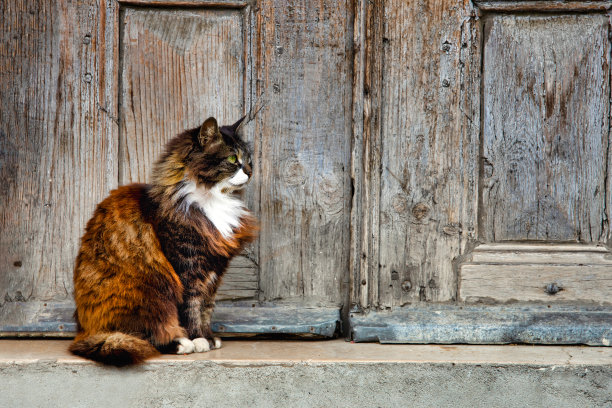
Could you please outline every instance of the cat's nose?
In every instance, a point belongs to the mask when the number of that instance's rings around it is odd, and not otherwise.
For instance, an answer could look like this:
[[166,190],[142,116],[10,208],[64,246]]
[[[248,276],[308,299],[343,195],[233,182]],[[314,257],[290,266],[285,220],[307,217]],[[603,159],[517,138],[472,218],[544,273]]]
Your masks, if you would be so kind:
[[244,167],[243,165],[243,170],[246,175],[250,178],[252,174],[252,170],[251,166],[247,165],[245,165]]

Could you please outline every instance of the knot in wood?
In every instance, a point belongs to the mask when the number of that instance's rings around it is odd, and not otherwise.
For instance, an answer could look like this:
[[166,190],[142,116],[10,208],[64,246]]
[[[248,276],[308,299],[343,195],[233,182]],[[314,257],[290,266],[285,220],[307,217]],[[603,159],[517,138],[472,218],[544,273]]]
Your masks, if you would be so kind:
[[422,203],[418,203],[413,207],[412,212],[413,216],[419,221],[426,217],[429,212],[429,208],[426,204]]

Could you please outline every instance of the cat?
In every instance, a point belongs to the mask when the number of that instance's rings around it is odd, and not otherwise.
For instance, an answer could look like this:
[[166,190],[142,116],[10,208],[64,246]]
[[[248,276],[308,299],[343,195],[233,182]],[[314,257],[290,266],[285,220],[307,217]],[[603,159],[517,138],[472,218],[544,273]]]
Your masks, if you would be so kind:
[[221,346],[221,341],[213,336],[210,324],[216,291],[230,260],[257,237],[257,222],[237,195],[250,179],[252,172],[251,154],[247,145],[237,133],[243,118],[231,126],[218,127],[216,119],[210,117],[198,128],[186,131],[168,141],[165,152],[154,166],[151,184],[135,184],[119,187],[98,205],[87,225],[76,260],[74,274],[75,317],[78,334],[68,349],[74,354],[96,361],[117,366],[137,364],[161,352],[183,354],[207,351]]

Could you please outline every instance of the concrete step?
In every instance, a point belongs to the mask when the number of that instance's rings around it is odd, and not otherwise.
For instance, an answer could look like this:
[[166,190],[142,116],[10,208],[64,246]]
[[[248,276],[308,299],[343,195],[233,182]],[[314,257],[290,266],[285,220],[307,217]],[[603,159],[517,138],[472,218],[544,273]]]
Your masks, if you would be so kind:
[[67,352],[68,340],[0,340],[0,407],[283,407],[612,407],[612,347],[553,346],[387,345],[370,343],[352,344],[342,340],[306,341],[225,340],[221,349],[187,356],[164,355],[137,367],[125,368],[106,367],[71,355]]

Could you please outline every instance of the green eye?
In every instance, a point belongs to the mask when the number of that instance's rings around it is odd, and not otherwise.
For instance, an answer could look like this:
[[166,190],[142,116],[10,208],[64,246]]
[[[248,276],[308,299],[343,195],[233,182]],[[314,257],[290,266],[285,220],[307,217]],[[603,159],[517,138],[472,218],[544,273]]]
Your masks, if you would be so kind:
[[232,155],[227,158],[227,159],[229,162],[233,164],[236,163],[237,159],[237,156],[236,155]]

